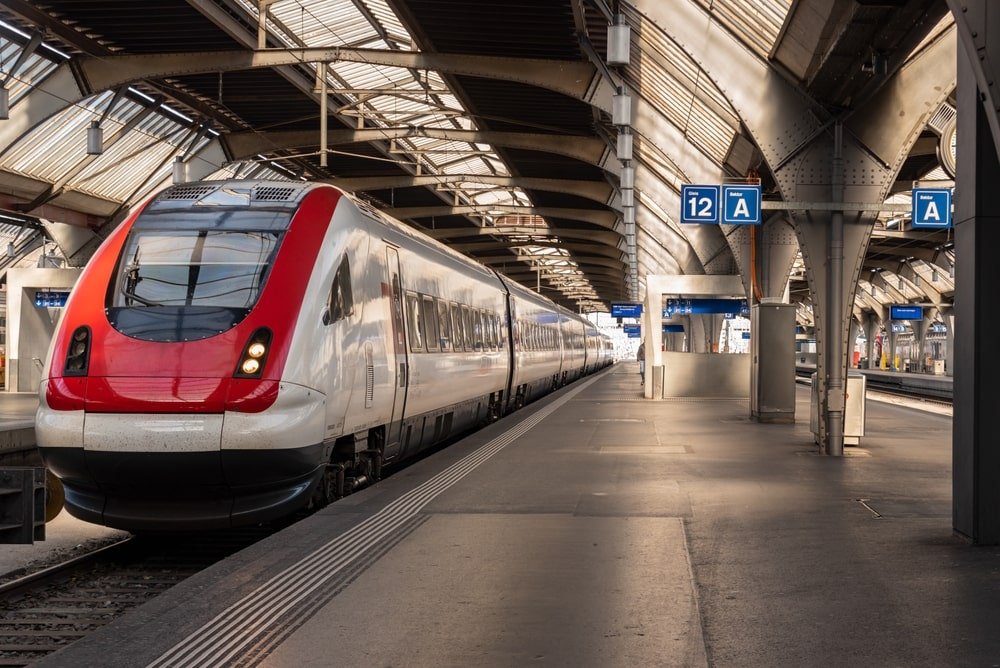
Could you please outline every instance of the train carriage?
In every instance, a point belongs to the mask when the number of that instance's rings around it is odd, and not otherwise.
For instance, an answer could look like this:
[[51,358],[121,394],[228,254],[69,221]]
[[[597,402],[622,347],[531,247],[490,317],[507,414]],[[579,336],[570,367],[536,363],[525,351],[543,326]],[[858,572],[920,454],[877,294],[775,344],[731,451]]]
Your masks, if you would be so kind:
[[69,512],[85,520],[130,529],[208,528],[254,523],[286,515],[303,506],[325,503],[379,477],[382,462],[401,459],[514,408],[595,367],[585,364],[584,320],[330,186],[306,183],[234,181],[186,184],[163,191],[138,210],[99,248],[74,290],[53,341],[36,420],[39,447],[50,469],[64,481]]

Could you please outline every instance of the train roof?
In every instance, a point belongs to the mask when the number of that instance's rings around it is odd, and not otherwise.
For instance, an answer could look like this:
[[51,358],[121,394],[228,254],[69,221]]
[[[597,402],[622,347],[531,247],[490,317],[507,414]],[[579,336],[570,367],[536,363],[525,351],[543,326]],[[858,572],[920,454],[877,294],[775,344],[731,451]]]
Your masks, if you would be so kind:
[[152,212],[186,209],[193,207],[245,207],[292,211],[297,209],[304,195],[318,185],[314,183],[289,181],[236,180],[222,180],[218,181],[200,181],[171,186],[157,194],[144,210]]

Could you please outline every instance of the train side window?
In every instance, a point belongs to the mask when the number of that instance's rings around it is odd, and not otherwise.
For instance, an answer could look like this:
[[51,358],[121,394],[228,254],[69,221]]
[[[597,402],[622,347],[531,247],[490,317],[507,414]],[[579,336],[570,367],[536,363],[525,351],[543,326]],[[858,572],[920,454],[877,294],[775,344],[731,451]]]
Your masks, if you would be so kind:
[[407,313],[409,341],[411,350],[415,352],[423,351],[424,327],[419,298],[415,293],[406,292]]
[[481,352],[484,348],[484,337],[482,315],[480,311],[476,310],[470,310],[471,316],[473,321],[474,343],[476,352]]
[[462,316],[464,325],[466,350],[472,352],[475,348],[475,338],[472,313],[468,306],[462,305]]
[[438,321],[433,297],[427,296],[422,296],[422,313],[425,332],[425,342],[428,351],[435,351],[439,350],[440,344]]
[[499,315],[494,315],[498,334],[498,344],[501,350],[505,349],[507,346],[507,329],[505,326],[503,317]]
[[446,352],[452,350],[452,343],[453,339],[451,321],[448,302],[441,300],[436,300],[439,334],[440,338],[441,350]]
[[323,324],[328,325],[353,314],[353,296],[351,284],[349,261],[346,254],[335,274],[325,310],[323,316]]
[[485,347],[495,351],[496,348],[496,334],[492,317],[490,313],[483,310],[482,315],[484,327],[484,339]]
[[456,303],[452,303],[450,308],[453,331],[454,345],[454,351],[459,352],[465,347],[465,337],[460,305]]

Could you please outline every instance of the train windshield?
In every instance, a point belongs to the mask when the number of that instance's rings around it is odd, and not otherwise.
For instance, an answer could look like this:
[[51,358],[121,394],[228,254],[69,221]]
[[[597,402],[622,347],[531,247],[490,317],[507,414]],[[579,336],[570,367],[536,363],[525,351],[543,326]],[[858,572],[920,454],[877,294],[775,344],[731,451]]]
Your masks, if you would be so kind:
[[112,292],[109,296],[109,314],[115,327],[127,335],[150,340],[169,341],[201,339],[225,331],[243,319],[256,302],[263,287],[281,237],[279,231],[195,230],[134,230],[130,235],[121,258]]

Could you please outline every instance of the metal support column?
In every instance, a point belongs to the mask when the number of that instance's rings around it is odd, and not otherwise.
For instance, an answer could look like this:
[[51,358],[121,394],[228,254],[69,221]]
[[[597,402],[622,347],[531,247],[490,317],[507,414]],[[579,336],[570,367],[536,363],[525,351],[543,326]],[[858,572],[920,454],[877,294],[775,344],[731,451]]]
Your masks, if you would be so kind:
[[[996,353],[996,333],[1000,327],[1000,311],[994,307],[994,297],[1000,289],[1000,263],[996,262],[996,249],[1000,247],[1000,193],[996,187],[1000,180],[1000,165],[987,114],[981,102],[989,97],[980,91],[972,64],[963,51],[958,57],[958,154],[963,158],[959,161],[956,183],[955,235],[956,263],[954,317],[960,325],[955,332],[954,412],[953,425],[953,529],[979,545],[1000,545],[1000,452],[996,437],[996,408],[1000,403],[1000,357]],[[981,29],[984,33],[993,27],[992,38],[1000,40],[995,24]]]
[[876,339],[880,329],[877,315],[870,312],[867,316],[864,329],[866,338],[866,356],[868,369],[876,369],[879,365],[879,360],[875,358],[875,349]]
[[[829,363],[827,367],[827,387],[825,408],[827,429],[827,437],[823,445],[826,455],[843,456],[843,413],[845,400],[843,352],[844,324],[841,320],[843,296],[844,250],[844,222],[843,211],[833,211],[830,219],[827,277],[828,298],[824,337]],[[834,138],[831,183],[831,202],[843,202],[844,187],[843,174],[843,125],[838,121],[834,126]]]
[[942,314],[942,319],[946,327],[945,375],[950,376],[954,376],[954,362],[955,358],[954,353],[955,342],[954,319],[954,314],[952,310]]

